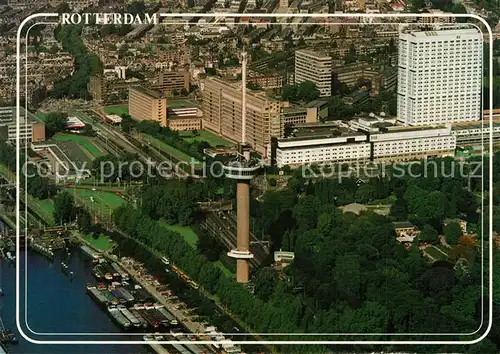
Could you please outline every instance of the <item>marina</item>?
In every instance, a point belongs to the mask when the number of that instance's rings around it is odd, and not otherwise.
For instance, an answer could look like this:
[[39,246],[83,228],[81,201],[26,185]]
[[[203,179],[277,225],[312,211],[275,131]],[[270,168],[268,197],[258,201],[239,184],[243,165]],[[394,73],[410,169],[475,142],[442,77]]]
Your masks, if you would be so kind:
[[[134,340],[111,317],[106,310],[106,306],[99,306],[86,292],[86,284],[93,281],[91,270],[91,262],[88,257],[78,250],[73,252],[71,261],[69,265],[75,276],[73,281],[69,281],[67,276],[61,270],[60,261],[66,262],[66,255],[57,253],[54,262],[38,253],[28,249],[27,258],[22,250],[20,257],[22,274],[24,278],[24,269],[29,269],[28,281],[26,285],[29,292],[27,297],[22,296],[22,303],[27,299],[27,313],[29,325],[33,330],[43,333],[51,332],[70,333],[115,333],[115,340]],[[5,343],[4,352],[11,354],[35,353],[40,354],[67,354],[106,353],[141,354],[152,353],[152,349],[147,345],[98,345],[92,344],[75,346],[45,345],[41,346],[27,341],[15,333],[19,343]],[[0,283],[5,295],[0,300],[0,315],[6,327],[16,332],[15,295],[15,266],[1,261]],[[46,304],[53,303],[53,298],[57,298],[57,311]],[[66,340],[68,336],[55,336],[55,340]],[[23,307],[21,314],[24,318],[25,312]],[[71,294],[71,296],[59,296],[62,294]]]
[[[31,271],[26,287],[46,290],[50,299],[59,298],[64,312],[59,314],[67,320],[54,320],[58,317],[46,312],[47,308],[40,303],[35,310],[31,307],[41,299],[37,296],[30,298],[28,307],[31,327],[42,333],[63,329],[62,333],[68,331],[68,323],[71,323],[71,332],[98,332],[93,327],[111,326],[114,328],[104,331],[121,335],[126,336],[133,332],[154,333],[153,338],[157,340],[165,340],[180,339],[168,333],[188,333],[193,330],[190,322],[183,322],[173,313],[180,312],[174,308],[175,303],[165,302],[166,294],[172,294],[168,286],[160,283],[158,279],[147,274],[140,276],[133,272],[139,269],[131,264],[143,265],[130,258],[119,258],[100,253],[87,246],[77,246],[76,252],[70,243],[66,248],[62,243],[55,252],[51,249],[50,242],[36,243],[32,238],[27,257],[22,256],[23,264],[25,260],[30,260],[30,269],[41,269],[48,266],[51,274],[60,284],[56,287],[48,287],[43,272],[39,274],[39,279],[30,275],[41,272]],[[177,353],[173,347],[166,348],[161,345],[150,345],[145,342],[146,346],[132,352],[143,353],[146,347],[160,353]],[[213,351],[202,345],[198,350],[194,345],[182,346],[185,353],[208,353]],[[82,330],[79,323],[73,319],[85,317],[87,312],[93,313],[89,320],[87,330]],[[45,313],[44,318],[51,317],[50,324],[53,328],[42,330],[47,323],[41,321],[41,316],[33,320],[38,312]],[[2,340],[10,346],[17,340],[14,334],[11,339],[6,331]],[[88,307],[90,302],[91,311],[74,306],[75,301]],[[60,291],[73,294],[71,297],[59,297]],[[76,293],[83,294],[89,301],[82,301]],[[108,319],[103,322],[94,322],[103,315]],[[149,284],[154,284],[156,291],[152,291]],[[57,353],[62,351],[52,350],[47,352]],[[32,265],[31,261],[44,265]],[[23,349],[18,353],[31,352]],[[195,340],[193,336],[185,340]],[[73,282],[73,276],[79,280]],[[96,310],[100,315],[95,317]],[[117,353],[124,350],[116,350]],[[29,290],[26,295],[31,294]]]

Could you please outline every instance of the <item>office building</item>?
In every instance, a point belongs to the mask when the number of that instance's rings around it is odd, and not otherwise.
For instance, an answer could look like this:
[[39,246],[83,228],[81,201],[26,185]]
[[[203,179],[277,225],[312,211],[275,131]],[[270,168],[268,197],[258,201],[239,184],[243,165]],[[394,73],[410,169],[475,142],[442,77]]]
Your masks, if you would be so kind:
[[167,126],[167,99],[161,94],[159,92],[148,89],[141,86],[130,87],[129,92],[129,101],[128,106],[131,117],[137,120],[149,120],[158,122],[163,127]]
[[332,59],[329,55],[309,50],[297,50],[295,53],[295,85],[305,81],[309,81],[313,82],[320,93],[320,97],[326,97],[331,96],[332,82],[332,66],[333,64]]
[[[219,135],[236,142],[241,142],[242,130],[242,101],[241,82],[233,83],[214,77],[210,77],[205,80],[203,91],[203,128],[210,130]],[[267,97],[264,91],[258,91],[248,90],[246,96],[247,103],[246,114],[246,127],[245,131],[246,143],[259,153],[266,156],[271,136],[271,121],[280,115],[282,107],[287,107],[288,103]]]
[[183,89],[189,92],[190,82],[190,76],[189,71],[163,71],[158,74],[157,81],[151,85],[151,89],[156,90],[160,92],[165,95],[171,96],[175,93],[180,94]]
[[43,122],[39,120],[32,114],[21,108],[20,109],[19,132],[17,129],[17,124],[16,107],[0,107],[0,140],[8,141],[13,144],[16,144],[16,139],[19,134],[20,143],[21,147],[27,144],[45,141],[45,126]]
[[371,134],[369,138],[372,145],[372,158],[376,161],[408,161],[422,159],[430,157],[440,157],[453,156],[456,146],[456,137],[452,134],[451,127],[436,126],[432,128],[430,127],[403,127],[399,126],[382,133]]
[[303,106],[299,106],[283,107],[279,115],[275,116],[271,119],[271,137],[282,138],[285,136],[285,131],[299,124],[310,123],[316,123],[321,120],[324,120],[328,115],[328,102],[317,100],[315,100]]
[[398,119],[402,122],[409,125],[432,125],[480,120],[481,114],[481,103],[482,81],[483,41],[481,32],[475,28],[459,27],[450,28],[434,26],[435,30],[424,31],[407,29],[401,32],[399,39],[398,103]]

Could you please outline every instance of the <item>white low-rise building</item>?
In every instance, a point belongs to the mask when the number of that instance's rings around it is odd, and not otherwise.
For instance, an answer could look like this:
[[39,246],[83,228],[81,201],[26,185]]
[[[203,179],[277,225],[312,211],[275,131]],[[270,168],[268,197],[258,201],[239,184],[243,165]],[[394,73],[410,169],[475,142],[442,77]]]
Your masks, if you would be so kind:
[[456,146],[456,138],[451,131],[451,127],[433,128],[419,128],[395,127],[387,131],[370,135],[370,140],[373,150],[373,160],[384,161],[405,161],[437,156],[453,156]]
[[315,133],[313,127],[310,134],[277,140],[276,161],[278,167],[282,167],[286,165],[297,166],[305,164],[309,164],[331,162],[348,162],[368,160],[370,156],[370,145],[365,134],[360,133],[346,129],[333,129],[329,132]]
[[456,137],[452,132],[451,127],[409,127],[393,125],[390,119],[372,118],[361,118],[347,123],[307,125],[303,124],[293,132],[294,136],[278,140],[276,151],[276,165],[281,168],[286,165],[295,166],[307,164],[343,163],[353,162],[360,163],[371,161],[406,161],[434,157],[453,156],[456,146]]

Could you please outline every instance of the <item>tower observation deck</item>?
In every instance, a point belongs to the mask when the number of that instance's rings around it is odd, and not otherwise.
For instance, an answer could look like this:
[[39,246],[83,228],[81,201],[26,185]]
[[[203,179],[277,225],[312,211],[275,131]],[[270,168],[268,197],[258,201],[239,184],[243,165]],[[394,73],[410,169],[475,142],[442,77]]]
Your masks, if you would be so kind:
[[237,263],[236,278],[238,283],[247,283],[249,280],[249,259],[253,258],[253,254],[249,252],[250,203],[250,181],[256,174],[261,167],[258,161],[249,159],[250,149],[248,146],[240,146],[240,153],[238,157],[224,165],[225,177],[237,181],[237,237],[236,248],[228,252],[228,256],[236,259]]
[[246,144],[246,73],[247,55],[244,51],[242,54],[242,79],[241,83],[242,95],[242,134],[237,155],[231,160],[224,165],[225,177],[237,181],[237,237],[236,248],[228,252],[228,256],[236,259],[237,264],[236,275],[237,282],[242,283],[248,283],[249,279],[249,259],[253,259],[253,254],[249,251],[250,221],[250,182],[257,173],[261,166],[257,160],[251,158],[251,146]]

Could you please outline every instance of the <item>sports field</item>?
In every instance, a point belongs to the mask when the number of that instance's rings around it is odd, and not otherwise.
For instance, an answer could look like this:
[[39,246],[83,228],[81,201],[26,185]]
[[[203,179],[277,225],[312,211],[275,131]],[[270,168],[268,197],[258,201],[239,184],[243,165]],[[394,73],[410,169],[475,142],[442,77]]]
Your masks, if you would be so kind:
[[186,141],[190,143],[204,141],[205,141],[213,147],[220,146],[228,147],[236,144],[223,138],[218,136],[211,132],[206,130],[200,130],[196,132],[196,136],[193,131],[184,131],[180,132],[180,136]]
[[69,141],[77,144],[92,160],[98,157],[106,155],[106,152],[95,144],[90,137],[82,136],[81,135],[65,134],[58,133],[54,136],[54,140],[60,142],[64,142]]
[[[95,191],[88,189],[76,189],[76,196],[77,200],[85,204],[98,213],[100,212],[104,213],[108,215],[113,210],[126,203],[124,199],[114,193],[110,192],[101,191],[97,190]],[[67,188],[67,191],[72,195],[74,195],[74,188]]]
[[105,113],[108,114],[113,114],[121,116],[121,114],[129,114],[128,105],[114,105],[110,106],[107,106],[103,108]]

